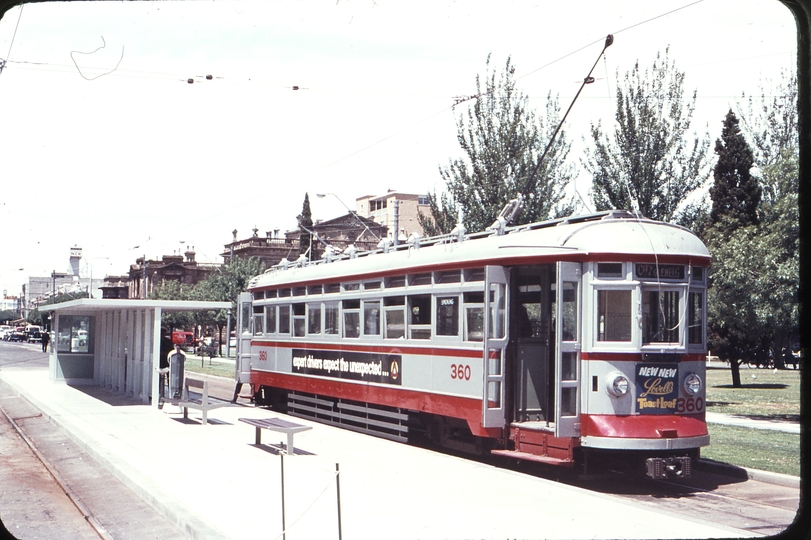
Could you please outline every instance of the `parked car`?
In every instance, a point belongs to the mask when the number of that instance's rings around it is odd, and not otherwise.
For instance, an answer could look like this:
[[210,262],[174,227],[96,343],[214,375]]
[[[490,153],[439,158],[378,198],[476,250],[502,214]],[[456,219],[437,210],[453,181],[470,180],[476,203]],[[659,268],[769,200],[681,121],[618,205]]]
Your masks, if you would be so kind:
[[8,340],[9,341],[21,342],[27,340],[27,335],[25,332],[25,327],[16,327],[10,334]]
[[27,337],[27,341],[32,342],[37,342],[41,341],[41,337],[42,329],[39,325],[29,325],[25,327],[25,332]]

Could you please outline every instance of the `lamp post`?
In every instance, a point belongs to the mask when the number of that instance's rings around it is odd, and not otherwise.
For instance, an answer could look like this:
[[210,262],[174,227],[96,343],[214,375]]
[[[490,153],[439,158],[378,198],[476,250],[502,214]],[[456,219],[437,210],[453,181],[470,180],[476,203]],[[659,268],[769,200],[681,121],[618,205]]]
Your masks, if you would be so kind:
[[358,221],[364,228],[368,232],[373,236],[374,236],[376,240],[381,241],[380,237],[370,230],[366,224],[361,219],[356,212],[350,209],[336,194],[332,193],[318,193],[315,195],[319,198],[325,198],[328,194],[334,197],[347,209],[348,213],[355,217]]
[[106,257],[96,257],[91,259],[90,267],[90,271],[89,298],[92,299],[93,297],[93,269],[94,261],[104,259],[109,261],[109,257],[105,256]]

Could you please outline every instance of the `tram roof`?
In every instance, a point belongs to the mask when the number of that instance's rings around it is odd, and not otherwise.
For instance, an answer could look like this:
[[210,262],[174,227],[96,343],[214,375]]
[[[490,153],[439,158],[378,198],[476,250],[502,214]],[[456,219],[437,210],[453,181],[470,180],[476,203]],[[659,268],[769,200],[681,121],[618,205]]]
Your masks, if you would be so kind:
[[502,236],[490,231],[466,235],[460,240],[456,235],[446,235],[422,240],[419,246],[410,245],[361,253],[353,257],[343,256],[332,261],[295,262],[273,267],[251,281],[249,290],[297,284],[360,280],[373,277],[488,265],[508,266],[536,262],[603,260],[656,260],[662,263],[687,259],[699,264],[708,264],[711,257],[705,245],[690,231],[677,225],[652,220],[623,211],[608,211],[584,216],[576,216],[508,228]]

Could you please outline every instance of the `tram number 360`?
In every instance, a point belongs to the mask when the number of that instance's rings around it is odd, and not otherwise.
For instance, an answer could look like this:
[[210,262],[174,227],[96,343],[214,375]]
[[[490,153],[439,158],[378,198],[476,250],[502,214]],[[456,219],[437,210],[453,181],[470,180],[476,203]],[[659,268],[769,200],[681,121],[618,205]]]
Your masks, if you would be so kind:
[[676,413],[684,413],[701,412],[704,407],[704,401],[701,397],[695,398],[689,397],[691,398],[678,398],[676,406]]
[[451,364],[451,378],[454,379],[466,380],[470,380],[471,374],[471,369],[469,365],[457,364]]

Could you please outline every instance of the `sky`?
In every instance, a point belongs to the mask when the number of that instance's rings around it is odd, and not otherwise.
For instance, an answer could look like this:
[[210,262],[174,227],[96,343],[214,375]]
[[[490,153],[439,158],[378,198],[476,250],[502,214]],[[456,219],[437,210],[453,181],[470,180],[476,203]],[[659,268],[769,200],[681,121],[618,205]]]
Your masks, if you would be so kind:
[[7,61],[0,75],[2,179],[0,191],[0,288],[16,296],[28,278],[67,270],[70,247],[83,247],[82,276],[124,275],[139,256],[153,259],[193,246],[199,262],[222,262],[220,255],[236,228],[239,237],[293,229],[308,192],[314,219],[332,219],[355,207],[355,198],[393,190],[422,194],[444,189],[437,168],[463,155],[456,139],[456,117],[465,113],[471,101],[454,106],[454,97],[474,95],[476,75],[484,75],[487,57],[499,69],[509,57],[516,68],[517,86],[541,112],[551,91],[565,111],[600,53],[607,33],[615,38],[571,112],[565,127],[572,145],[571,159],[581,172],[574,186],[588,201],[589,181],[579,164],[591,122],[614,128],[615,87],[637,62],[644,70],[669,47],[669,56],[685,75],[685,91],[698,93],[692,131],[717,140],[725,114],[747,95],[758,95],[796,68],[796,27],[790,12],[776,0],[663,0],[499,1],[278,0],[249,2],[217,1],[74,2],[30,4],[8,10],[0,21],[0,57]]

